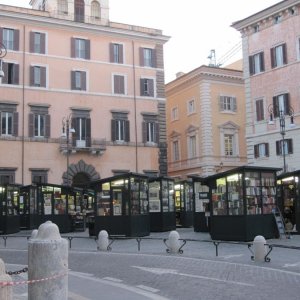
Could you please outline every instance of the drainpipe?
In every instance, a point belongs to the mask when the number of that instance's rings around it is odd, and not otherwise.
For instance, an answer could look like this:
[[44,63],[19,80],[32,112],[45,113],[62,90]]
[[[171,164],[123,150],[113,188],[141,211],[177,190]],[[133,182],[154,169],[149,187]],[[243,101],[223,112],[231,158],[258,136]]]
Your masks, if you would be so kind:
[[25,113],[25,30],[26,28],[24,24],[23,29],[23,75],[22,94],[22,155],[21,171],[22,181],[22,185],[24,185],[24,171],[25,153],[25,139],[24,141],[25,131],[24,121]]
[[136,100],[137,102],[136,95],[136,85],[135,78],[136,80],[135,66],[134,43],[134,41],[132,41],[132,50],[133,68],[133,80],[134,98],[134,117],[135,135],[135,160],[136,168],[135,172],[138,173],[138,152],[137,135],[137,113]]

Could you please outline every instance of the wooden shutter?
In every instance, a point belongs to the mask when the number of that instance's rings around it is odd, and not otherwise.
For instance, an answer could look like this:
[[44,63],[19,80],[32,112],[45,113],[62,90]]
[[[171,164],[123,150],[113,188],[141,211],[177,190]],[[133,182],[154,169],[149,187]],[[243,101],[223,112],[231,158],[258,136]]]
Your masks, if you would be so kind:
[[71,129],[72,127],[75,131],[75,133],[73,133],[71,137],[72,139],[72,143],[73,147],[76,147],[76,141],[78,137],[79,139],[79,125],[78,118],[72,118],[71,123]]
[[18,64],[14,64],[13,67],[13,84],[18,85],[19,83],[19,66]]
[[283,60],[283,64],[287,64],[287,49],[286,44],[283,44],[282,46]]
[[269,156],[269,143],[265,143],[265,153],[268,158]]
[[71,89],[74,90],[75,90],[75,71],[71,71]]
[[0,42],[3,43],[3,28],[0,27]]
[[129,142],[130,140],[130,131],[129,120],[125,120],[124,122],[125,128],[125,142]]
[[114,43],[110,43],[109,49],[110,57],[110,62],[112,63],[116,62],[114,60]]
[[276,155],[281,155],[282,150],[281,145],[281,141],[276,141]]
[[144,66],[144,48],[140,47],[139,53],[140,55],[140,66]]
[[29,115],[29,137],[34,137],[34,115],[35,114],[31,113]]
[[86,72],[82,72],[84,71],[80,72],[81,76],[81,85],[80,89],[85,91],[86,89]]
[[278,98],[279,97],[275,96],[273,98],[273,109],[274,117],[279,117],[279,107]]
[[50,116],[51,115],[47,114],[45,116],[45,138],[49,138],[50,136],[50,129],[51,127]]
[[237,104],[236,97],[232,97],[233,111],[236,112],[237,110]]
[[91,120],[90,118],[86,118],[86,147],[91,147]]
[[257,158],[259,157],[259,145],[257,144],[258,145],[254,145],[254,157]]
[[40,44],[41,42],[40,48],[40,52],[41,54],[45,54],[46,50],[46,37],[45,33],[40,33]]
[[71,38],[71,57],[74,58],[75,58],[75,38]]
[[261,72],[265,71],[264,56],[264,52],[262,52],[259,54],[260,58],[260,70]]
[[219,101],[219,107],[220,111],[223,111],[224,109],[224,96],[220,96]]
[[289,94],[287,93],[283,95],[284,101],[284,114],[287,115],[289,114],[290,109],[290,105]]
[[154,80],[152,79],[148,79],[149,89],[149,96],[154,97]]
[[2,66],[4,74],[4,78],[3,76],[2,81],[3,84],[7,84],[8,82],[8,63],[3,62]]
[[292,139],[288,139],[286,140],[288,147],[288,154],[292,154],[293,152],[293,140]]
[[158,122],[156,122],[154,127],[155,129],[155,133],[154,131],[155,136],[154,137],[154,142],[158,144],[159,144],[159,140],[160,134],[159,136],[160,130],[159,132],[160,127]]
[[253,56],[249,56],[249,69],[250,75],[253,75],[254,74],[253,61]]
[[123,64],[123,45],[121,44],[118,45],[119,49],[119,63]]
[[19,121],[18,112],[14,112],[13,115],[13,136],[18,136],[18,125]]
[[124,76],[118,75],[114,75],[114,93],[119,94],[125,94],[124,80]]
[[147,124],[144,120],[144,122],[142,122],[142,139],[143,143],[146,143],[147,141]]
[[19,30],[14,30],[14,41],[13,50],[18,51],[19,51]]
[[116,141],[116,120],[113,120],[112,118],[111,123],[111,139],[112,141]]
[[40,67],[41,76],[40,81],[41,81],[40,84],[41,87],[46,87],[46,67]]
[[34,66],[30,66],[30,86],[34,86]]
[[30,52],[33,53],[34,53],[34,42],[35,32],[32,32],[31,30],[30,35]]
[[152,49],[152,54],[151,52],[152,56],[152,67],[155,68],[156,68],[157,62],[156,49]]
[[274,68],[276,67],[276,61],[275,52],[275,48],[271,48],[270,50],[271,62],[271,67]]
[[90,57],[90,40],[85,40],[85,59],[88,59],[89,61]]
[[146,95],[145,94],[144,84],[146,79],[142,78],[140,80],[140,95],[142,96]]

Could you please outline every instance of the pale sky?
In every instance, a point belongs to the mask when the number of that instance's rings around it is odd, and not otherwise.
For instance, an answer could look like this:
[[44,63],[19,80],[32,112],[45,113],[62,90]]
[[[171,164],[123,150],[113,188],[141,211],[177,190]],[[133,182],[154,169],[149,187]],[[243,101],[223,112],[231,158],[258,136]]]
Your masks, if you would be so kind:
[[[240,33],[230,26],[233,22],[238,21],[277,3],[282,1],[278,0],[188,0],[181,1],[176,0],[109,0],[109,5],[110,9],[109,14],[111,21],[154,28],[163,30],[163,34],[171,37],[169,41],[165,44],[164,52],[166,83],[175,79],[177,71],[188,72],[202,65],[206,65],[210,62],[208,58],[211,48],[215,50],[217,62],[223,58],[230,51],[238,45],[241,40]],[[29,0],[0,0],[0,4],[12,5],[25,7],[29,7]],[[223,66],[242,57],[241,49],[237,54],[230,59],[224,62]]]

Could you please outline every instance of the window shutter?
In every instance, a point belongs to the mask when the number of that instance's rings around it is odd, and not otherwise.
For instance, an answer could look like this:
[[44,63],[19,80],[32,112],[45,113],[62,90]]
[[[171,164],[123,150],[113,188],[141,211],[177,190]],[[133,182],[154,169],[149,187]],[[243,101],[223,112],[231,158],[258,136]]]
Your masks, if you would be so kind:
[[30,66],[30,86],[34,86],[34,66]]
[[254,157],[257,158],[259,157],[259,145],[254,145]]
[[71,57],[74,58],[75,58],[75,38],[71,38]]
[[114,61],[114,44],[112,43],[110,43],[109,51],[110,53],[110,62],[113,63]]
[[34,115],[35,114],[31,113],[29,115],[29,137],[34,137]]
[[254,74],[253,61],[253,56],[249,56],[249,69],[250,75],[253,75]]
[[269,156],[269,143],[265,143],[265,153],[268,158]]
[[86,118],[86,147],[91,147],[91,118]]
[[275,96],[273,98],[273,109],[274,117],[279,117],[279,107],[278,98],[279,97]]
[[140,52],[139,50],[140,54],[140,66],[144,66],[144,48],[140,47]]
[[14,64],[13,67],[13,84],[18,85],[19,83],[19,66],[18,64]]
[[18,116],[18,112],[14,112],[13,115],[13,136],[18,136],[18,121],[19,123],[18,118],[19,120]]
[[13,46],[15,51],[19,51],[19,30],[14,30],[14,46]]
[[3,62],[2,68],[3,66],[4,77],[2,78],[2,82],[3,84],[7,84],[8,82],[8,63]]
[[51,127],[50,116],[51,115],[47,114],[45,116],[45,138],[49,138],[50,136],[50,129]]
[[86,90],[86,72],[81,72],[81,90],[87,91]]
[[261,52],[260,55],[260,71],[263,71],[261,72],[265,71],[264,58],[264,52]]
[[35,32],[30,32],[30,52],[33,53],[34,53],[34,42]]
[[123,45],[120,44],[119,47],[119,63],[122,63],[123,65]]
[[90,40],[85,40],[85,59],[91,60],[90,59]]
[[149,81],[149,96],[154,97],[154,80],[152,79],[147,80]]
[[220,96],[219,101],[219,107],[220,111],[223,111],[224,109],[224,96]]
[[40,67],[41,73],[41,87],[46,87],[46,67]]
[[274,68],[276,67],[275,52],[275,48],[271,48],[270,50],[271,60],[271,67]]
[[293,152],[293,140],[291,139],[287,139],[288,147],[288,154],[292,154]]
[[130,140],[130,131],[129,120],[125,120],[124,122],[125,128],[125,142],[129,142]]
[[284,111],[285,109],[284,114],[287,115],[288,115],[290,110],[290,105],[289,94],[287,93],[283,95],[284,99]]
[[157,121],[155,124],[155,134],[154,132],[155,136],[154,139],[155,143],[159,144],[159,135],[160,137],[159,132],[160,134],[159,128],[160,130],[159,124]]
[[281,148],[281,142],[280,141],[276,141],[276,155],[281,155],[281,151],[282,153]]
[[286,44],[284,44],[282,45],[283,59],[283,63],[286,64],[287,64],[287,49]]
[[141,78],[140,81],[140,95],[142,96],[146,95],[145,94],[144,86],[145,82],[146,79]]
[[76,147],[76,141],[79,137],[79,125],[78,118],[72,118],[71,123],[71,129],[72,127],[75,131],[76,132],[71,135],[72,143],[73,147]]
[[233,107],[233,111],[236,112],[237,110],[237,104],[236,97],[232,97]]
[[113,120],[112,118],[111,123],[111,139],[112,141],[116,141],[116,120]]
[[3,28],[0,28],[0,42],[3,43]]
[[143,143],[146,143],[147,141],[147,124],[144,120],[144,122],[142,122],[142,139]]
[[71,71],[71,89],[74,90],[75,88],[75,71]]
[[152,49],[152,67],[155,68],[156,68],[157,64],[156,49]]
[[40,33],[41,40],[40,43],[41,41],[40,52],[41,54],[45,54],[46,52],[46,40],[45,36],[46,37],[45,33]]

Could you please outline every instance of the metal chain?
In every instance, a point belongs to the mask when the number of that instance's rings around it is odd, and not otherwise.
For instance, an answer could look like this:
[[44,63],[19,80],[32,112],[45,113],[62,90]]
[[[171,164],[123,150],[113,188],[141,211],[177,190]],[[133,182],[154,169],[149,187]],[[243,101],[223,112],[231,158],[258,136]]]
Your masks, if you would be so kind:
[[28,267],[26,267],[18,271],[6,271],[6,274],[11,275],[19,275],[19,274],[28,272]]

